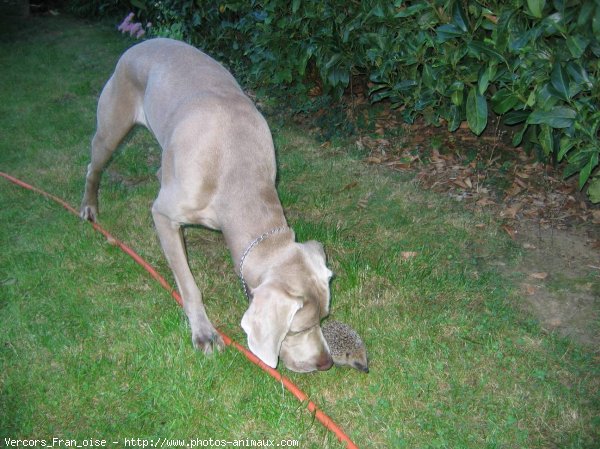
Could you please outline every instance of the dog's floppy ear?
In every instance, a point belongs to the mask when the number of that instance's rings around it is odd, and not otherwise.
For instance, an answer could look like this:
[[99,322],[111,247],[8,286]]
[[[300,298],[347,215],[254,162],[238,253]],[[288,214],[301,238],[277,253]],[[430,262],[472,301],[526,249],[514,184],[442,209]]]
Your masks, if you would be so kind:
[[303,305],[301,300],[292,298],[281,289],[269,284],[264,284],[253,290],[253,299],[248,309],[242,317],[241,325],[247,335],[249,349],[266,364],[274,369],[277,365],[281,345],[290,327],[294,315]]

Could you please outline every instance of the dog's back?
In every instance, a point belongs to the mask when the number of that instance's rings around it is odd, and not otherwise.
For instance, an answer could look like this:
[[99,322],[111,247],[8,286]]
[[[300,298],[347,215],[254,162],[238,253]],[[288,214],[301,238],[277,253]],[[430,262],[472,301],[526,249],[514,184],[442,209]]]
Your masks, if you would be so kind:
[[[219,113],[222,109],[231,112],[231,105],[248,109],[253,112],[256,108],[243,92],[236,80],[221,64],[199,50],[182,42],[165,38],[159,38],[146,41],[132,47],[123,54],[117,65],[113,76],[116,85],[126,86],[138,95],[137,102],[139,110],[136,116],[136,122],[149,127],[159,139],[166,133],[156,128],[159,123],[164,124],[164,116],[169,117],[172,123],[179,123],[192,111],[209,110],[213,113]],[[166,128],[172,130],[171,122]]]
[[141,43],[132,47],[122,55],[117,65],[115,72],[119,72],[124,65],[127,75],[136,78],[136,84],[141,87],[155,82],[160,83],[162,89],[170,89],[174,93],[185,92],[189,95],[189,86],[193,84],[195,90],[201,89],[206,93],[238,94],[242,93],[240,86],[232,75],[218,62],[201,51],[180,41],[166,38],[156,38]]

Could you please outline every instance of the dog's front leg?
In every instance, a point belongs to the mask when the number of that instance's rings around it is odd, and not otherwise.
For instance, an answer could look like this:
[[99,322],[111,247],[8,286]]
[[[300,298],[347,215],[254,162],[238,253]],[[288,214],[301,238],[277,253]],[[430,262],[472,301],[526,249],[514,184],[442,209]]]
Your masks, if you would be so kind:
[[193,346],[198,349],[202,349],[207,354],[211,354],[214,348],[220,349],[224,348],[224,341],[208,319],[202,300],[202,295],[195,282],[188,263],[180,224],[175,222],[157,210],[156,203],[152,210],[154,220],[161,245],[170,267],[173,272],[178,288],[183,300],[183,306],[191,327]]

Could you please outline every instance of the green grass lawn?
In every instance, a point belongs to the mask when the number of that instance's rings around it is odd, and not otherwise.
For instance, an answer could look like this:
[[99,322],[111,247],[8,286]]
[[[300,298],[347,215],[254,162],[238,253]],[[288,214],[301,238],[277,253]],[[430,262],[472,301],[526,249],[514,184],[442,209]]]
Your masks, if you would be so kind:
[[[370,375],[340,368],[300,376],[279,367],[363,448],[595,448],[600,444],[599,358],[590,350],[542,332],[534,320],[520,311],[517,290],[497,273],[493,264],[499,257],[513,264],[520,254],[491,217],[469,213],[450,200],[418,189],[410,178],[362,164],[351,144],[324,148],[275,109],[266,117],[271,122],[279,161],[278,189],[291,226],[300,240],[317,239],[324,243],[335,278],[332,283],[332,316],[352,325],[362,335],[370,354]],[[0,446],[7,445],[3,438],[104,438],[110,441],[134,438],[297,440],[302,448],[342,448],[292,395],[231,348],[209,358],[193,350],[185,316],[168,294],[125,254],[59,206],[0,179]],[[111,26],[56,17],[0,26],[0,169],[61,197],[78,206],[95,125],[95,100],[121,52],[131,44]],[[100,222],[117,237],[128,243],[172,282],[153,229],[150,207],[158,188],[159,149],[147,130],[134,131],[106,173],[101,187]],[[213,323],[243,345],[246,338],[239,325],[246,303],[221,234],[200,228],[186,230],[190,261]],[[417,254],[405,260],[407,250]]]

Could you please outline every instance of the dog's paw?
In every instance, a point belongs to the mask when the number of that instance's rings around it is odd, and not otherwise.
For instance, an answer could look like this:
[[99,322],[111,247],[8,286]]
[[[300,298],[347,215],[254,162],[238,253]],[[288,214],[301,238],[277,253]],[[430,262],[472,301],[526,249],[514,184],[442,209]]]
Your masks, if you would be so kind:
[[80,217],[84,220],[86,220],[92,222],[96,222],[97,217],[98,213],[97,212],[97,208],[94,206],[87,205],[83,205],[80,210]]
[[225,345],[222,338],[216,330],[209,333],[203,334],[192,335],[192,342],[195,349],[203,351],[205,355],[210,355],[216,350],[220,351],[220,350],[224,349]]

